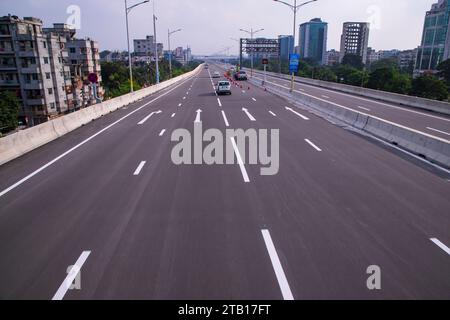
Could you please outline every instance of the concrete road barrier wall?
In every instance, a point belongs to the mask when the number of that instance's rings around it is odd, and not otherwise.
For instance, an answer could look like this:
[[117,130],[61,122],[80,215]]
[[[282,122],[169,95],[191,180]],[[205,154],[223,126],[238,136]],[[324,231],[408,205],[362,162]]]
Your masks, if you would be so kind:
[[[446,168],[450,168],[450,141],[422,132],[376,117],[360,112],[338,106],[330,102],[315,99],[295,92],[291,93],[286,89],[268,84],[265,88],[270,92],[285,98],[293,102],[317,111],[321,114],[341,121],[350,126],[363,131],[385,141],[400,147],[416,155],[424,157],[430,161]],[[249,81],[257,86],[262,86],[261,81],[253,79]]]
[[0,165],[4,164],[56,139],[101,117],[128,105],[183,81],[197,74],[204,67],[201,65],[194,70],[180,76],[153,86],[136,91],[89,107],[81,110],[55,119],[37,126],[0,138]]
[[[411,96],[393,93],[365,88],[330,82],[299,77],[296,77],[296,82],[302,83],[317,87],[341,92],[363,97],[377,100],[388,103],[396,104],[419,109],[450,115],[450,103]],[[270,73],[270,75],[288,80],[291,79],[289,75]],[[260,71],[256,71],[259,77],[263,75]]]

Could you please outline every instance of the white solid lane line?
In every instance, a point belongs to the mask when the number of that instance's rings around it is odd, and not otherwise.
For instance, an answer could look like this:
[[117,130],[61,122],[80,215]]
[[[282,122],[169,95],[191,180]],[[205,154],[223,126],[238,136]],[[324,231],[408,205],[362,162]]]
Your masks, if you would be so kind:
[[144,108],[150,104],[158,100],[172,92],[179,87],[187,81],[181,83],[173,88],[167,91],[150,101],[138,108],[129,113],[91,136],[65,152],[25,177],[17,182],[6,189],[0,192],[0,198],[6,194],[19,186],[55,163],[65,157],[69,154],[78,149],[82,146],[111,128]]
[[162,137],[166,131],[166,129],[164,129],[160,132],[159,136]]
[[160,110],[158,111],[150,113],[147,117],[146,117],[138,123],[138,125],[142,125],[150,119],[153,115],[162,113],[162,111]]
[[223,118],[226,126],[229,127],[229,123],[225,113],[226,112],[222,111]]
[[305,139],[306,142],[315,149],[319,152],[323,152],[321,151],[323,150],[318,147],[312,142],[308,139]]
[[330,99],[330,97],[325,95],[322,95],[323,98]]
[[273,268],[275,272],[284,300],[294,300],[294,298],[285,274],[274,245],[269,230],[262,230],[262,233],[267,250],[272,263]]
[[138,166],[133,174],[134,176],[138,176],[139,175],[146,164],[146,161],[142,161]]
[[275,117],[277,116],[274,112],[270,111],[268,112]]
[[293,109],[286,106],[285,109],[293,113],[302,118],[302,119],[307,121],[308,119],[309,121],[309,118],[305,116],[294,110]]
[[53,297],[52,300],[62,300],[69,289],[72,285],[73,283],[90,254],[92,252],[90,251],[84,251],[80,256],[76,262],[69,271],[67,276]]
[[449,255],[450,255],[450,248],[449,248],[444,244],[442,242],[435,238],[433,238],[429,239],[445,252]]
[[234,137],[232,137],[230,138],[235,152],[240,169],[245,183],[249,183],[250,181],[249,177],[247,172],[243,161],[240,153],[236,142]]
[[366,111],[371,111],[371,109],[364,107],[360,106],[357,106],[358,108]]
[[429,127],[427,127],[427,129],[433,131],[447,135],[449,135],[450,137],[450,133],[436,129]]
[[252,122],[256,121],[256,120],[249,112],[247,108],[242,108],[242,110]]
[[217,98],[218,103],[221,108],[222,106],[222,104],[220,98]]

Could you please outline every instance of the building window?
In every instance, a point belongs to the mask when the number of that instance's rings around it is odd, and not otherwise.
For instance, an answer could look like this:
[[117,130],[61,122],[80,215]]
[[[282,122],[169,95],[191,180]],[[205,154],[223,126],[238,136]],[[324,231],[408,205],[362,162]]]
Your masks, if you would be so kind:
[[53,94],[53,89],[52,88],[48,88],[48,94],[51,95]]
[[70,53],[75,54],[76,52],[76,48],[71,47],[70,49]]
[[55,103],[51,102],[53,103],[50,103],[50,107],[51,109],[55,109]]
[[43,41],[43,47],[46,48],[47,48],[47,44],[46,41]]
[[48,57],[44,57],[44,64],[49,64],[49,58]]
[[47,80],[51,79],[51,74],[50,73],[46,73],[46,78]]

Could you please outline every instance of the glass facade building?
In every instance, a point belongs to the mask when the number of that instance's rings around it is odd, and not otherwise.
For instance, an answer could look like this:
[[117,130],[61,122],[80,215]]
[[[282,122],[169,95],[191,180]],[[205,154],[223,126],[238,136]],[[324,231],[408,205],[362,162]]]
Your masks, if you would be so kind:
[[291,35],[281,35],[277,38],[279,38],[280,46],[280,55],[282,60],[289,60],[289,54],[292,54],[294,50],[294,37]]
[[326,64],[327,38],[328,24],[324,22],[319,18],[315,18],[309,22],[301,24],[300,27],[299,44],[300,42],[300,58],[308,58],[320,64]]
[[435,71],[438,64],[443,61],[448,59],[450,55],[449,40],[449,29],[450,7],[450,1],[446,0],[439,0],[438,3],[432,5],[431,10],[427,11],[425,19],[421,44],[418,50],[416,61],[415,70],[416,75],[424,72],[425,71]]

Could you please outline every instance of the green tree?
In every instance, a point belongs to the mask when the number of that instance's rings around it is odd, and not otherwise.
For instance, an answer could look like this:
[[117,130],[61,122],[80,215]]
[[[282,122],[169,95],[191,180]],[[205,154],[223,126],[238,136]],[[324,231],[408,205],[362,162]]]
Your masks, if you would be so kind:
[[412,88],[410,92],[410,95],[431,99],[443,101],[448,99],[448,90],[446,84],[442,81],[433,76],[429,75],[425,75],[414,79],[412,82]]
[[364,68],[364,64],[362,60],[362,57],[356,54],[347,54],[343,57],[342,64],[343,65],[350,66],[356,69],[361,70]]
[[399,69],[398,65],[398,61],[397,58],[385,58],[374,62],[370,65],[370,70],[373,71],[380,69],[387,69],[385,68],[397,70]]
[[410,78],[406,75],[400,73],[397,69],[390,67],[383,68],[377,69],[371,73],[368,82],[367,86],[372,89],[379,90],[403,94],[407,94],[411,88],[411,82]]
[[4,133],[13,130],[17,128],[18,124],[18,120],[20,104],[17,98],[13,93],[6,91],[0,91],[0,132]]

